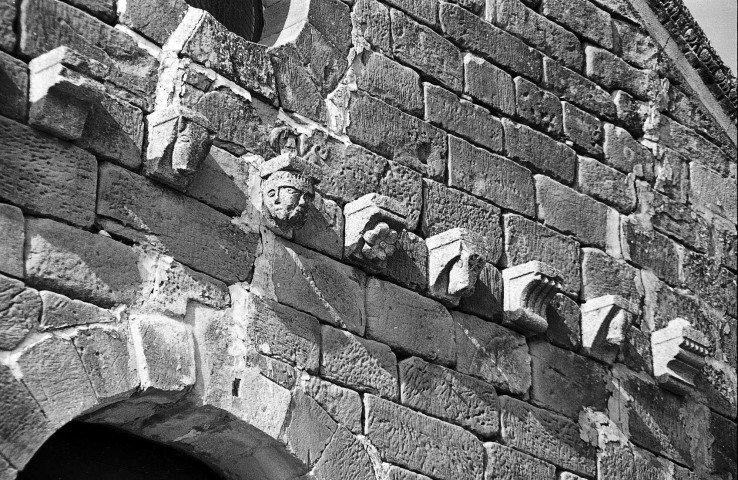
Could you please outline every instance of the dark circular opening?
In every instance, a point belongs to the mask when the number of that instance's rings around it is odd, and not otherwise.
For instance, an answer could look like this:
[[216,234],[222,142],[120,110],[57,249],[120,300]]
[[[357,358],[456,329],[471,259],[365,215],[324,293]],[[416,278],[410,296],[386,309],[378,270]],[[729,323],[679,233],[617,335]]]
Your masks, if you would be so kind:
[[217,20],[230,31],[238,35],[251,42],[258,42],[261,37],[264,23],[263,14],[263,10],[261,0],[186,0],[188,4],[196,8],[202,9],[208,12]]
[[210,480],[221,480],[218,475],[202,462],[174,448],[141,438],[111,427],[77,422],[71,422],[52,435],[33,457],[26,467],[18,476],[18,480]]

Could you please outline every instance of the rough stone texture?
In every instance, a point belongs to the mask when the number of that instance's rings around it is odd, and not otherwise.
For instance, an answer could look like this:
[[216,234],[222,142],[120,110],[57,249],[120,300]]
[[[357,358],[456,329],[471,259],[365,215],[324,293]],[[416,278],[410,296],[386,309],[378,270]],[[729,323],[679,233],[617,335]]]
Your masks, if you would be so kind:
[[97,163],[92,155],[69,144],[0,116],[0,129],[4,132],[0,138],[3,154],[0,158],[0,198],[23,208],[30,213],[35,213],[60,219],[82,227],[90,227],[94,221],[95,199],[95,186],[97,179]]
[[297,243],[335,258],[340,258],[343,252],[344,236],[344,220],[342,208],[335,202],[324,198],[320,194],[316,194],[310,207],[309,205],[306,224],[301,228],[295,231],[293,240]]
[[511,117],[515,112],[515,93],[512,78],[509,74],[481,58],[475,56],[467,53],[464,57],[464,93],[495,110]]
[[368,51],[361,59],[361,68],[357,75],[356,81],[358,88],[383,101],[395,107],[421,117],[424,108],[423,97],[419,75],[413,70],[397,63],[380,54]]
[[456,95],[442,88],[429,84],[425,84],[425,119],[430,122],[442,128],[465,138],[479,145],[496,152],[503,152],[503,131],[501,123],[485,109],[464,100],[460,100]]
[[499,433],[499,402],[494,388],[486,383],[446,368],[428,363],[414,356],[399,363],[401,398],[402,404],[413,409],[466,428],[483,437],[490,437]]
[[736,424],[721,416],[710,412],[709,425],[709,431],[713,441],[710,451],[711,455],[707,462],[710,467],[711,472],[728,478],[738,469],[737,462],[738,454],[736,444],[737,437]]
[[463,189],[476,196],[482,197],[502,207],[514,210],[523,214],[532,216],[535,210],[533,194],[534,187],[531,172],[527,169],[516,164],[505,158],[475,147],[464,140],[449,136],[449,185]]
[[397,350],[421,357],[440,364],[449,365],[454,364],[456,346],[453,321],[451,316],[442,304],[387,282],[370,278],[366,288],[366,314],[367,318],[366,337],[384,343]]
[[386,270],[383,275],[393,280],[403,286],[418,291],[423,291],[427,288],[428,282],[428,250],[424,239],[421,238],[413,233],[403,230],[400,234],[396,244],[396,248],[394,253],[388,260],[388,265]]
[[576,162],[576,154],[570,147],[555,141],[549,137],[528,127],[513,122],[507,119],[503,119],[507,155],[511,158],[529,165],[535,169],[553,177],[567,184],[571,184],[575,180]]
[[257,236],[234,225],[229,217],[201,203],[158,185],[142,177],[110,164],[102,164],[100,171],[100,180],[97,213],[120,222],[120,226],[113,224],[106,226],[110,232],[135,240],[151,243],[184,264],[228,283],[244,280],[250,275],[257,245]]
[[288,450],[300,460],[309,467],[314,466],[330,442],[338,427],[338,426],[323,409],[319,406],[317,402],[302,392],[297,391],[293,396],[289,407],[290,414],[286,420],[279,438],[285,442]]
[[557,96],[539,88],[534,84],[520,77],[514,79],[516,95],[515,96],[517,116],[526,122],[546,132],[555,137],[559,137],[563,134],[562,105]]
[[626,130],[608,123],[604,123],[604,138],[603,145],[605,162],[609,165],[627,174],[632,172],[637,176],[649,179],[653,178],[654,162],[653,155],[644,147],[640,143],[636,142]]
[[[429,0],[391,0],[386,3],[407,13],[419,21],[432,27],[436,28],[438,24],[438,11],[437,4]],[[482,7],[480,0],[459,0],[457,3],[471,10],[477,10]]]
[[362,401],[360,396],[357,392],[339,386],[323,380],[318,377],[309,376],[304,374],[300,378],[300,387],[320,405],[336,422],[345,427],[353,433],[358,434],[362,433],[362,426],[361,422],[362,412]]
[[175,30],[177,26],[184,17],[187,10],[187,3],[182,0],[168,0],[164,1],[144,0],[128,0],[117,5],[119,12],[119,20],[126,25],[160,45],[164,44],[169,37]]
[[352,36],[355,42],[359,44],[364,43],[377,47],[380,51],[386,54],[390,54],[391,50],[391,33],[389,8],[376,0],[358,0],[355,4],[351,14],[353,29]]
[[381,343],[357,337],[348,332],[343,331],[324,325],[321,329],[322,335],[322,344],[320,373],[324,377],[357,390],[371,393],[392,400],[397,400],[399,396],[397,362],[394,354],[389,347]]
[[18,38],[13,30],[13,22],[17,15],[17,8],[16,3],[10,0],[3,0],[0,4],[0,26],[0,49],[10,52],[12,51]]
[[521,395],[527,393],[531,383],[530,370],[530,359],[527,345],[523,336],[498,325],[473,316],[453,311],[453,318],[455,323],[457,350],[457,371],[478,377],[503,391]]
[[542,86],[552,92],[560,98],[596,115],[609,119],[615,118],[617,113],[612,97],[606,91],[590,80],[550,58],[544,58]]
[[623,219],[621,226],[621,240],[624,258],[653,272],[661,279],[672,285],[676,285],[679,280],[679,265],[680,247],[667,237],[655,231],[649,231],[635,221]]
[[497,26],[523,39],[528,43],[550,56],[560,61],[571,69],[581,70],[584,57],[581,45],[577,37],[562,27],[538,14],[531,9],[526,7],[520,0],[494,0],[487,3],[487,9],[485,13],[485,18]]
[[42,330],[52,330],[56,329],[95,323],[106,323],[113,322],[117,319],[110,311],[100,308],[94,305],[77,300],[74,300],[62,295],[53,292],[43,291],[39,293],[43,304],[41,315],[39,328]]
[[505,249],[504,264],[510,266],[518,265],[534,260],[556,266],[561,272],[565,280],[564,290],[574,297],[578,297],[581,283],[579,252],[580,244],[574,240],[536,223],[516,215],[509,214],[504,215]]
[[[21,121],[25,120],[27,112],[28,80],[27,65],[21,61],[7,54],[0,51],[0,115]],[[0,48],[2,47],[5,36],[3,30],[8,25],[12,25],[12,20],[6,23],[4,16],[4,7],[0,4],[0,18],[4,18],[0,27]]]
[[103,307],[110,307],[120,303],[131,304],[136,297],[141,286],[141,276],[137,267],[138,255],[133,249],[108,237],[83,231],[47,219],[29,219],[27,223],[26,268],[28,283],[40,289],[47,289]]
[[497,443],[485,443],[484,445],[487,457],[487,465],[484,480],[524,480],[533,479],[546,480],[544,479],[553,480],[556,469],[554,465],[513,449]]
[[132,344],[129,339],[127,328],[109,328],[96,326],[81,330],[78,335],[73,341],[98,400],[103,401],[126,396],[133,392],[139,386],[135,360],[132,350]]
[[24,275],[23,254],[25,235],[25,222],[23,214],[21,210],[15,206],[4,204],[0,204],[0,272],[15,277],[22,278]]
[[566,418],[529,405],[521,401],[508,397],[501,397],[502,412],[501,417],[502,438],[506,445],[552,463],[561,468],[587,476],[594,476],[596,471],[596,449],[580,438],[579,426]]
[[392,50],[396,58],[416,68],[425,74],[437,80],[452,90],[461,92],[463,84],[463,61],[461,53],[453,44],[428,28],[418,24],[402,12],[395,10],[391,10]]
[[342,478],[361,480],[374,480],[375,478],[373,466],[370,457],[360,441],[345,429],[339,426],[330,442],[326,447],[312,472],[317,480],[328,480]]
[[386,463],[382,465],[384,466],[388,476],[388,480],[430,480],[429,477],[412,472],[393,465],[387,464]]
[[648,99],[653,87],[653,76],[646,71],[637,69],[631,66],[624,61],[608,51],[592,46],[587,46],[585,50],[586,62],[586,76],[593,80],[608,90],[624,90],[639,99]]
[[714,308],[731,316],[738,315],[737,309],[736,286],[736,275],[718,266],[707,256],[684,249],[681,256],[681,265],[679,286],[688,287]]
[[578,304],[564,294],[558,293],[554,297],[550,302],[546,312],[546,316],[548,323],[548,328],[546,332],[547,340],[554,345],[571,350],[578,350],[581,345],[581,312]]
[[583,287],[582,294],[583,300],[591,300],[606,295],[617,295],[623,297],[635,306],[640,306],[642,299],[642,291],[640,271],[624,262],[616,259],[599,250],[592,248],[582,248],[582,279]]
[[654,161],[655,167],[655,177],[654,188],[658,191],[666,195],[675,200],[686,203],[690,192],[689,174],[689,163],[687,159],[678,153],[667,148],[663,148],[656,156]]
[[496,321],[500,320],[503,314],[502,309],[502,300],[503,282],[501,273],[496,267],[487,262],[482,269],[476,282],[473,294],[467,297],[462,298],[459,304],[459,310],[491,321]]
[[646,33],[642,29],[627,22],[617,20],[613,20],[613,24],[616,35],[616,41],[619,47],[622,57],[629,62],[640,68],[647,69],[655,69],[659,63],[660,48],[654,40]]
[[606,12],[601,10],[587,0],[542,0],[542,14],[578,33],[584,37],[608,49],[612,49],[614,44],[613,35],[613,30],[610,15]]
[[490,24],[459,6],[447,3],[441,3],[439,15],[442,30],[464,49],[470,50],[503,67],[534,81],[541,79],[542,69],[542,57],[540,53],[532,49],[520,40]]
[[617,117],[630,131],[641,132],[649,114],[649,104],[636,99],[626,92],[620,90],[616,90],[613,95],[613,99],[617,113]]
[[262,255],[257,259],[252,283],[252,292],[308,313],[327,323],[344,328],[356,334],[363,335],[366,324],[364,289],[366,282],[366,274],[355,268],[341,264],[329,258],[302,248],[272,235],[264,234],[262,238]]
[[566,137],[573,142],[576,147],[593,156],[601,156],[603,152],[601,144],[602,134],[602,122],[597,118],[572,105],[567,102],[563,102],[563,126]]
[[714,212],[722,216],[733,223],[738,223],[738,199],[735,178],[727,178],[717,174],[698,164],[693,162],[690,166],[690,180],[691,186],[690,197],[697,208]]
[[578,184],[584,193],[596,199],[613,206],[621,212],[627,214],[634,210],[637,200],[633,178],[605,165],[594,159],[579,156]]
[[[459,427],[450,425],[368,394],[365,398],[366,418],[365,429],[367,437],[376,447],[383,459],[401,466],[436,478],[441,477],[457,478],[461,480],[473,480],[481,478],[484,452],[481,443],[470,433]],[[416,447],[417,438],[425,439],[421,449]]]
[[594,361],[571,352],[554,347],[545,342],[537,341],[530,344],[532,378],[531,399],[534,404],[557,412],[577,421],[581,412],[586,406],[597,411],[603,411],[607,406],[607,400],[610,394],[607,388],[608,373],[605,367]]
[[37,291],[30,288],[25,288],[24,284],[20,281],[0,275],[0,333],[0,350],[13,350],[38,323],[41,312],[41,300]]
[[237,215],[251,207],[249,192],[249,184],[256,172],[255,168],[243,157],[237,157],[222,149],[212,146],[209,154],[203,161],[198,170],[194,175],[187,191],[188,195],[228,214]]

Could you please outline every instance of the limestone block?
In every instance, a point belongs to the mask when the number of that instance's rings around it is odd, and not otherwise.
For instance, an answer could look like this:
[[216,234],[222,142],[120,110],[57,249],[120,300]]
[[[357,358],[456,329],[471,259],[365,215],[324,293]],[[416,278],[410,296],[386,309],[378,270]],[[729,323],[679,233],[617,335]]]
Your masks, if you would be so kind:
[[736,471],[738,454],[736,445],[737,429],[735,423],[721,416],[711,412],[709,416],[709,432],[713,439],[712,447],[710,450],[710,457],[707,462],[710,472],[728,478]]
[[642,131],[649,114],[649,108],[648,103],[637,100],[627,93],[621,90],[616,90],[613,95],[613,100],[615,104],[618,118],[628,129],[638,132]]
[[108,323],[116,321],[115,315],[111,312],[91,304],[69,298],[63,295],[47,291],[43,291],[39,293],[43,304],[39,328],[41,330],[51,330],[95,323]]
[[187,325],[167,317],[155,314],[140,314],[131,318],[131,332],[132,340],[136,354],[137,367],[141,388],[145,390],[151,388],[164,391],[179,392],[195,384],[196,374],[195,347],[193,333]]
[[474,378],[449,369],[428,363],[415,357],[401,361],[399,365],[402,400],[403,405],[426,414],[466,428],[483,437],[490,437],[499,433],[499,401],[493,386]]
[[46,337],[35,343],[24,347],[17,361],[23,375],[23,381],[33,396],[38,402],[49,421],[58,428],[70,421],[92,407],[97,403],[97,399],[80,357],[71,341],[57,337]]
[[[27,113],[28,83],[28,76],[26,64],[19,60],[5,53],[0,51],[0,84],[0,114],[7,117],[20,121],[24,121]],[[2,47],[5,36],[3,31],[7,26],[12,26],[12,19],[5,24],[5,6],[0,4],[0,18],[3,18],[3,25],[0,29],[0,48]],[[9,6],[11,2],[7,2]]]
[[467,52],[464,57],[464,93],[471,96],[489,107],[511,117],[515,112],[515,92],[512,78],[509,74],[488,62]]
[[388,54],[391,52],[391,33],[389,8],[378,1],[372,0],[358,0],[352,10],[351,17],[353,29],[352,36],[357,43],[365,43],[377,47],[379,51]]
[[103,402],[130,395],[140,385],[136,369],[136,360],[133,353],[133,346],[126,328],[122,327],[111,328],[95,326],[82,329],[73,340],[96,395],[99,401]]
[[424,87],[425,95],[425,119],[435,125],[490,150],[501,153],[503,149],[503,129],[499,120],[490,114],[488,110],[461,99],[449,91],[431,84],[425,83]]
[[586,76],[598,83],[608,90],[624,90],[639,99],[647,100],[655,85],[653,72],[636,69],[610,52],[593,46],[585,46],[586,66]]
[[616,107],[610,94],[593,82],[576,72],[563,66],[558,62],[550,58],[544,57],[542,86],[560,98],[596,115],[612,120],[616,117]]
[[318,251],[337,259],[342,258],[344,242],[344,220],[342,208],[335,202],[325,198],[316,192],[312,202],[308,207],[307,218],[304,226],[295,231],[293,240],[297,243]]
[[[316,377],[304,374],[300,376],[299,384],[303,391],[312,398],[339,424],[355,434],[362,434],[362,422],[361,424],[363,406],[360,395],[355,391],[339,386]],[[322,339],[326,339],[325,334]]]
[[[424,107],[419,75],[413,70],[397,63],[380,54],[369,51],[360,56],[360,65],[356,80],[358,88],[383,101],[395,107],[415,115],[422,116]],[[423,2],[412,2],[405,0],[409,5],[419,5]],[[433,10],[429,10],[428,14],[437,13]],[[353,68],[357,68],[355,63]]]
[[369,392],[395,401],[399,397],[397,366],[396,358],[388,346],[375,341],[363,339],[346,332],[324,325],[321,329],[322,337],[321,376],[348,386],[356,390]]
[[544,479],[553,479],[555,474],[556,469],[554,465],[513,449],[497,443],[484,443],[487,458],[485,476],[485,480],[491,480]]
[[384,463],[383,466],[388,476],[388,480],[430,480],[429,477],[412,472],[390,464]]
[[363,445],[346,428],[339,426],[312,471],[312,475],[318,480],[330,480],[342,478],[361,480],[375,480],[375,476],[372,462]]
[[243,212],[253,210],[252,198],[253,194],[251,186],[258,177],[258,171],[251,161],[253,157],[249,155],[238,157],[220,148],[213,146],[203,161],[198,172],[196,172],[187,190],[188,195],[226,213],[233,215],[239,215]]
[[602,122],[596,117],[591,115],[567,102],[562,102],[563,106],[563,127],[566,137],[573,142],[576,147],[593,156],[598,157],[602,156],[603,152],[601,144],[602,136]]
[[310,314],[325,322],[348,330],[362,336],[366,325],[366,317],[364,288],[366,284],[366,274],[355,268],[337,262],[320,254],[304,249],[271,234],[263,234],[262,239],[262,255],[256,259],[251,288],[252,293],[268,298]]
[[387,166],[378,186],[377,193],[395,199],[398,203],[401,210],[400,215],[405,218],[405,222],[409,231],[415,231],[418,224],[422,206],[422,175],[416,171],[406,166],[392,161],[388,161]]
[[387,261],[387,268],[382,275],[405,287],[421,292],[427,290],[428,280],[428,249],[426,243],[422,238],[406,230],[402,230],[399,234],[394,253]]
[[636,308],[635,313],[639,312],[643,294],[642,290],[641,277],[639,270],[596,249],[590,248],[583,248],[582,262],[583,300],[590,300],[607,295],[614,295],[622,297]]
[[607,401],[610,395],[608,388],[609,371],[601,364],[572,352],[557,348],[543,341],[535,341],[530,344],[532,375],[531,401],[536,405],[564,415],[575,421],[584,409],[589,408],[603,412],[607,407]]
[[546,338],[554,345],[571,350],[578,350],[581,345],[581,311],[579,305],[574,301],[562,293],[557,293],[550,302],[547,309],[546,316],[548,323],[548,328],[546,332]]
[[290,414],[286,419],[279,439],[286,444],[288,450],[310,468],[314,467],[330,443],[338,426],[323,409],[319,406],[317,402],[299,390],[292,394],[292,399],[290,405]]
[[5,458],[18,469],[22,469],[38,449],[55,430],[26,386],[19,380],[14,377],[9,367],[2,365],[0,369],[0,451]]
[[514,210],[528,216],[532,216],[535,210],[534,193],[534,186],[531,171],[503,157],[475,147],[469,143],[453,136],[449,136],[449,186],[460,188],[474,195],[490,201],[502,207]]
[[391,257],[395,254],[400,233],[405,228],[404,220],[399,214],[398,207],[392,199],[378,194],[367,194],[359,199],[347,204],[344,209],[345,223],[344,246],[344,255],[349,259],[373,272],[377,273],[386,271]]
[[626,175],[593,159],[579,156],[578,181],[582,192],[596,199],[613,206],[621,212],[627,214],[633,211],[637,202],[636,192],[632,175]]
[[705,357],[709,354],[712,347],[704,334],[697,330],[686,320],[682,318],[675,318],[665,327],[655,331],[651,335],[654,375],[660,384],[671,391],[678,394],[684,394],[695,386],[696,377],[705,365]]
[[0,18],[2,18],[2,22],[0,22],[0,50],[11,52],[15,46],[17,38],[16,34],[13,30],[13,22],[17,15],[17,6],[14,1],[4,0],[0,4]]
[[[249,359],[255,363],[258,367],[260,374],[274,383],[286,389],[291,389],[296,385],[298,373],[294,367],[287,363],[259,353],[251,353]],[[327,409],[322,403],[320,405]]]
[[158,2],[150,0],[130,0],[116,5],[118,12],[119,21],[152,40],[158,45],[163,45],[182,20],[189,5],[182,0],[169,0],[162,2]]
[[498,325],[463,313],[453,312],[453,319],[455,323],[457,351],[457,370],[462,373],[475,376],[493,385],[498,389],[507,392],[522,395],[526,394],[531,385],[530,358],[527,345],[523,336]]
[[9,464],[7,460],[0,455],[0,479],[5,480],[15,480],[19,472]]
[[561,137],[563,133],[562,106],[562,102],[553,94],[539,88],[531,82],[521,77],[517,77],[514,81],[516,94],[515,95],[516,106],[515,110],[518,117],[546,132],[554,137]]
[[689,172],[690,168],[688,159],[679,153],[668,148],[664,148],[656,152],[655,161],[655,176],[654,189],[660,192],[679,202],[686,203],[690,192]]
[[38,323],[41,312],[41,299],[37,291],[31,288],[25,288],[23,282],[0,275],[0,334],[0,350],[13,350]]
[[[451,425],[415,412],[409,409],[371,395],[365,395],[366,420],[365,429],[367,437],[377,449],[383,460],[437,478],[457,478],[461,480],[476,480],[482,476],[484,451],[481,443],[470,433],[457,426]],[[419,443],[422,440],[422,449]]]
[[147,147],[144,171],[146,175],[181,191],[186,190],[194,175],[209,152],[215,133],[213,127],[205,117],[192,110],[182,107],[174,106],[163,110],[158,110],[148,115],[147,120],[149,141]]
[[428,276],[429,292],[433,297],[456,306],[461,298],[470,296],[473,292],[481,271],[487,259],[486,247],[482,237],[466,229],[455,228],[425,239],[428,247]]
[[738,298],[735,294],[737,281],[736,275],[724,268],[719,266],[710,256],[697,253],[684,248],[681,252],[680,278],[679,285],[683,288],[689,288],[708,304],[720,312],[724,312],[731,316],[738,316]]
[[586,476],[594,476],[596,472],[596,449],[580,438],[579,426],[569,419],[529,405],[519,400],[508,397],[501,397],[502,412],[501,417],[501,436],[506,445],[551,463],[558,467]]
[[567,184],[574,183],[576,167],[576,154],[572,148],[526,126],[511,121],[507,119],[502,120],[505,133],[505,140],[507,155],[511,159],[530,165],[539,171]]
[[639,328],[635,326],[631,326],[626,336],[627,340],[621,348],[618,361],[623,363],[634,371],[638,372],[642,371],[652,375],[653,373],[653,361],[651,347],[650,335],[644,332]]
[[679,477],[672,476],[663,463],[658,461],[656,456],[644,450],[627,443],[613,442],[607,442],[603,450],[598,453],[598,463],[600,470],[600,475],[603,480],[614,480],[625,478],[636,480],[679,478],[681,480],[691,480],[689,476]]
[[119,304],[131,304],[139,293],[141,286],[141,276],[137,266],[138,254],[134,249],[105,236],[86,232],[48,219],[29,219],[27,222],[26,267],[28,282],[40,289],[46,289],[106,308]]
[[667,237],[658,232],[649,230],[632,219],[623,218],[621,222],[621,245],[624,259],[651,271],[663,280],[672,285],[677,285],[679,277],[680,256],[683,248]]
[[738,207],[735,206],[738,203],[737,190],[735,178],[726,177],[718,175],[695,162],[690,165],[690,180],[691,184],[690,197],[693,203],[697,208],[714,212],[734,223],[738,222]]
[[8,119],[0,117],[0,130],[4,132],[0,140],[0,146],[4,152],[0,162],[0,198],[22,208],[27,212],[58,218],[82,227],[90,227],[94,221],[95,187],[97,176],[97,163],[92,155],[76,147]]
[[553,267],[542,262],[532,261],[514,267],[510,267],[502,271],[505,292],[504,299],[504,317],[503,324],[526,334],[544,333],[548,329],[547,309],[554,295],[563,291],[563,282],[561,274]]
[[367,320],[366,337],[384,343],[396,350],[421,357],[442,365],[452,365],[455,360],[455,342],[453,321],[447,310],[439,303],[408,290],[387,282],[371,278],[366,287],[366,310]]
[[633,173],[637,176],[647,179],[654,179],[654,158],[650,151],[642,145],[633,139],[631,135],[625,130],[606,122],[603,127],[604,136],[603,143],[604,158],[606,163],[624,173]]
[[581,326],[582,332],[582,347],[585,354],[609,364],[615,361],[621,348],[625,347],[630,329],[638,315],[638,308],[622,297],[615,295],[606,295],[588,300],[581,306],[582,318]]
[[[391,6],[393,6],[409,14],[413,17],[418,19],[418,21],[434,28],[438,28],[438,17],[437,4],[426,0],[417,1],[415,0],[393,0],[386,2]],[[482,7],[482,3],[477,0],[460,0],[458,3],[466,6],[466,8],[477,10]]]
[[474,315],[487,320],[497,320],[501,319],[503,310],[502,309],[503,285],[502,276],[499,270],[490,263],[485,263],[480,272],[476,283],[474,287],[474,291],[470,296],[461,298],[458,307],[460,311]]
[[15,277],[20,278],[24,277],[23,259],[23,247],[25,239],[25,222],[23,214],[21,210],[15,206],[4,204],[0,204],[0,272]]
[[584,0],[567,1],[563,0],[542,0],[542,14],[578,33],[607,49],[612,49],[614,45],[612,21],[609,14],[588,1]]

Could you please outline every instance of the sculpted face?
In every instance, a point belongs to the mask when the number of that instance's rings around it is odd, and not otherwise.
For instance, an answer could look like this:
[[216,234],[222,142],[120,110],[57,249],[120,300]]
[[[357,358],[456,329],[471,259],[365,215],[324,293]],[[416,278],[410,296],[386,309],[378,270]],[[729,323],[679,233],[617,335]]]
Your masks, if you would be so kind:
[[291,172],[278,171],[271,175],[265,182],[263,193],[263,199],[267,218],[273,221],[281,229],[297,229],[302,227],[307,219],[309,205],[315,195],[310,181],[301,176]]

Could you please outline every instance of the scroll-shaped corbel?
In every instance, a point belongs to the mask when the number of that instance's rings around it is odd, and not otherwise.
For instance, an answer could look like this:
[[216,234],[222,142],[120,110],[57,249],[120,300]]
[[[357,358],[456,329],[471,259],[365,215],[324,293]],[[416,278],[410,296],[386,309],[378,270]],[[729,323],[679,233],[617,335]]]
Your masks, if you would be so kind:
[[179,190],[185,190],[191,181],[194,174],[209,152],[215,137],[215,132],[208,119],[193,110],[179,106],[172,106],[165,109],[154,112],[147,117],[148,125],[148,144],[144,169],[145,174]]
[[637,312],[637,308],[630,302],[622,297],[614,295],[605,295],[585,302],[581,307],[582,317],[581,323],[582,345],[586,353],[607,363],[613,363],[617,357],[621,347],[625,343],[629,329]]
[[473,294],[477,280],[487,258],[487,250],[483,237],[466,229],[460,228],[455,228],[426,239],[429,254],[428,267],[429,292],[432,296],[452,305],[457,305],[462,297],[467,297]]
[[695,387],[695,379],[705,364],[705,359],[710,350],[710,342],[704,334],[692,327],[686,319],[677,318],[670,321],[667,326],[652,333],[651,337],[654,373],[655,378],[665,388],[680,395],[686,394],[689,389]]
[[348,203],[344,208],[345,225],[344,246],[344,253],[345,257],[365,267],[370,271],[377,273],[384,272],[387,268],[387,259],[394,254],[399,236],[403,229],[405,220],[400,213],[402,209],[396,201],[383,195],[374,193],[365,195],[354,201]]
[[544,263],[537,261],[532,261],[520,265],[508,268],[502,271],[504,286],[504,324],[525,334],[536,334],[545,332],[548,327],[546,312],[548,306],[555,294],[560,293],[563,288],[563,279],[556,269]]

